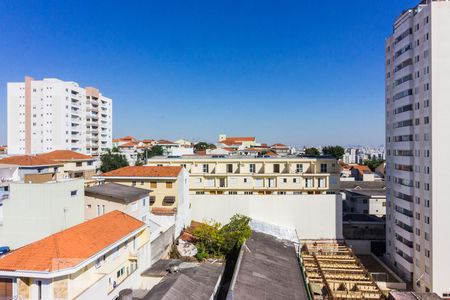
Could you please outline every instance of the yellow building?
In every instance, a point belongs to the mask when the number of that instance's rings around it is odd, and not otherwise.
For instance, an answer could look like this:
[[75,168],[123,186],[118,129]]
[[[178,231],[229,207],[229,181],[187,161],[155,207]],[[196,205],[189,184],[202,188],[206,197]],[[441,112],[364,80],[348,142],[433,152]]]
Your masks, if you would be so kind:
[[182,166],[189,172],[190,188],[191,194],[281,194],[318,194],[335,193],[339,187],[339,166],[334,158],[324,157],[256,157],[231,156],[227,157],[199,156],[187,156],[171,158],[167,157],[156,157],[148,160],[148,166]]

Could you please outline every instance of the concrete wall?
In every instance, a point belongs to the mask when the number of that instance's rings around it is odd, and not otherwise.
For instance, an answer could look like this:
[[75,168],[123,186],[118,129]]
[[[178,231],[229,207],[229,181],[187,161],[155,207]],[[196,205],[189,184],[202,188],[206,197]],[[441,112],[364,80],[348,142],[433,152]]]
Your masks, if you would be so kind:
[[[10,183],[10,198],[3,201],[3,221],[0,225],[0,244],[14,249],[30,243],[62,230],[80,223],[84,221],[84,189],[83,180],[78,179],[56,182],[35,184],[15,183]],[[72,196],[70,191],[77,191],[76,195]]]
[[295,227],[299,238],[304,239],[337,238],[342,238],[342,201],[340,195],[328,194],[330,195],[266,195],[262,196],[256,195],[190,195],[191,205],[192,219],[198,221],[213,219],[222,223],[227,223],[232,216],[237,213],[243,214],[257,220],[261,220],[265,222],[287,227]]

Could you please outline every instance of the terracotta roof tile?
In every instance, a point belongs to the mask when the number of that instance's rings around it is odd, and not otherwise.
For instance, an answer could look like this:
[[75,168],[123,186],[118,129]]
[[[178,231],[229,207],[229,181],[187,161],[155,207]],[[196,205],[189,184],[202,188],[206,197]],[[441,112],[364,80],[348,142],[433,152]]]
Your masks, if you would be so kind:
[[94,219],[82,223],[15,250],[6,255],[0,259],[0,270],[8,270],[13,271],[17,270],[26,271],[50,272],[73,267],[77,265],[143,226],[144,223],[122,212],[116,210]]
[[180,172],[183,168],[180,166],[128,166],[102,174],[98,177],[177,177]]
[[176,214],[176,208],[168,208],[158,207],[154,207],[151,209],[151,213],[155,215],[162,215],[171,216]]
[[41,158],[44,158],[59,161],[63,161],[84,160],[92,160],[96,159],[91,156],[69,150],[56,150],[54,151],[38,155],[37,156]]
[[135,142],[127,142],[127,143],[117,146],[120,147],[133,147],[137,145],[137,143]]
[[1,159],[0,160],[0,164],[18,165],[23,166],[50,166],[61,165],[63,164],[57,162],[54,160],[49,159],[38,156],[28,155],[21,155],[19,156],[12,156]]
[[372,172],[368,166],[364,165],[355,165],[351,167],[351,170],[354,169],[358,171],[361,175],[364,174],[372,174]]

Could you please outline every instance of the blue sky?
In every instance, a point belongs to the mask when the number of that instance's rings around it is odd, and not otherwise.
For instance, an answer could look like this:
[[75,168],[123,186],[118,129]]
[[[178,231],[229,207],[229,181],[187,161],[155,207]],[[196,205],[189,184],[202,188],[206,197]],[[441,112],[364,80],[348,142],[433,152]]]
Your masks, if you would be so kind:
[[114,136],[134,135],[139,138],[194,139],[215,142],[218,134],[257,136],[258,140],[270,143],[281,142],[297,145],[338,144],[382,144],[384,139],[384,38],[390,34],[393,20],[402,10],[415,5],[417,1],[380,0],[376,1],[268,1],[264,0],[244,1],[223,0],[211,1],[162,0],[154,1],[0,1],[0,144],[6,144],[6,82],[21,81],[26,74],[38,79],[50,77],[76,81],[82,86],[95,86],[114,101]]

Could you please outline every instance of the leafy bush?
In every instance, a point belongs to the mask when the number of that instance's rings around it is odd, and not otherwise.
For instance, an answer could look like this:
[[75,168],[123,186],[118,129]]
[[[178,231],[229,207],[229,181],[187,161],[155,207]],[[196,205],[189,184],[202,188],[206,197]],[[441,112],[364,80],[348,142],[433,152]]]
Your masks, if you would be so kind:
[[249,223],[251,219],[246,216],[236,214],[229,220],[231,221],[223,226],[218,222],[208,222],[200,225],[194,229],[193,233],[197,240],[196,245],[198,251],[196,257],[200,260],[208,258],[224,258],[233,250],[240,247],[244,242],[244,241],[250,237],[252,232]]

